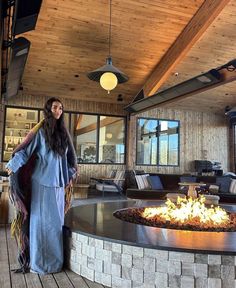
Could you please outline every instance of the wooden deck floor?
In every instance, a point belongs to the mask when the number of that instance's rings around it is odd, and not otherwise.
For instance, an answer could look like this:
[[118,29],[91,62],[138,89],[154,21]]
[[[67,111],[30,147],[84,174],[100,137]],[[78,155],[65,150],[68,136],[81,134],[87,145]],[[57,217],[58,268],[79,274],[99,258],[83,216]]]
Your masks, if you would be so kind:
[[101,288],[105,287],[105,286],[92,282],[78,275],[73,272],[66,269],[59,273],[51,274],[43,276],[36,274],[31,273],[21,274],[16,274],[10,270],[18,267],[17,258],[17,249],[15,241],[10,235],[10,226],[1,225],[0,228],[0,288],[65,288],[74,288],[72,287],[81,288]]

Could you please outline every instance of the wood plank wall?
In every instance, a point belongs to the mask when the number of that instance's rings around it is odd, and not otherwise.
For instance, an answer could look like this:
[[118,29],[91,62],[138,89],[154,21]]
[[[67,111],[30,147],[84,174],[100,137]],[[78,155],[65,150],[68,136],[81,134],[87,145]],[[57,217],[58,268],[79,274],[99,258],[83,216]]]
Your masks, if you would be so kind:
[[[224,171],[230,171],[229,164],[229,131],[225,117],[211,113],[205,113],[192,111],[169,109],[164,108],[158,109],[156,108],[135,116],[131,116],[128,129],[127,165],[127,169],[143,169],[150,172],[173,173],[179,173],[194,172],[193,160],[200,159],[216,160],[221,162]],[[136,121],[137,117],[151,117],[163,119],[176,120],[180,120],[180,167],[137,166],[135,165],[136,145]],[[121,104],[98,103],[86,101],[66,100],[61,98],[66,110],[71,111],[102,113],[117,115],[126,115]],[[88,183],[91,176],[104,176],[112,169],[125,169],[124,165],[89,165],[83,164],[79,166],[80,172],[80,183]],[[10,105],[24,106],[27,107],[42,108],[47,97],[37,97],[30,95],[21,94],[6,103]],[[2,137],[3,123],[1,125],[2,113],[0,114],[0,134]],[[1,140],[0,146],[3,144]]]
[[[204,159],[211,160],[216,160],[222,163],[222,167],[225,172],[230,170],[229,151],[229,130],[226,118],[222,115],[218,115],[211,113],[206,113],[182,110],[164,109],[166,108],[158,109],[157,108],[131,117],[129,128],[130,134],[128,146],[133,148],[128,148],[130,152],[128,155],[128,167],[147,171],[148,172],[173,173],[183,173],[194,172],[194,160],[200,160]],[[162,119],[176,120],[180,120],[180,167],[138,166],[135,165],[136,143],[136,122],[138,117],[150,117]]]

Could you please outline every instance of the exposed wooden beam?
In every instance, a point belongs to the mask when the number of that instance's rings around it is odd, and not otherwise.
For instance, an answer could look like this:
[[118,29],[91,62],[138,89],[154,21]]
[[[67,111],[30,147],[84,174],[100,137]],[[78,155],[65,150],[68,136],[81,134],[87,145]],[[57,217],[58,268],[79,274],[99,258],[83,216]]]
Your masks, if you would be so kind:
[[76,119],[75,117],[75,131],[80,129],[80,126],[83,118],[83,114],[79,114],[79,117]]
[[231,0],[206,0],[201,6],[185,28],[170,48],[161,59],[154,70],[150,76],[147,80],[143,88],[145,96],[149,96],[153,94],[157,91],[173,70],[191,48],[203,34],[205,31],[227,4]]
[[[76,136],[84,134],[92,131],[96,129],[97,127],[97,123],[92,123],[94,124],[91,124],[87,126],[77,130],[75,133]],[[113,124],[121,120],[119,119],[113,119],[115,118],[111,119],[110,117],[108,118],[106,118],[100,121],[100,128],[106,126],[111,125],[109,124]]]

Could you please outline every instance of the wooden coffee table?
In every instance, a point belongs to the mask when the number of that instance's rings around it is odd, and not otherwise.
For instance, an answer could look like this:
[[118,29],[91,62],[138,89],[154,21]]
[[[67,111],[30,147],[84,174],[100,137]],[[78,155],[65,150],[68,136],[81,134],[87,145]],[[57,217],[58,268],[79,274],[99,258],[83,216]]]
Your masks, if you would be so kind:
[[188,196],[193,198],[197,198],[198,196],[196,189],[198,187],[202,186],[206,186],[206,184],[204,183],[188,182],[180,182],[182,183],[177,183],[181,186],[188,186]]
[[74,184],[73,187],[73,191],[74,199],[88,198],[88,189],[90,185],[88,184]]

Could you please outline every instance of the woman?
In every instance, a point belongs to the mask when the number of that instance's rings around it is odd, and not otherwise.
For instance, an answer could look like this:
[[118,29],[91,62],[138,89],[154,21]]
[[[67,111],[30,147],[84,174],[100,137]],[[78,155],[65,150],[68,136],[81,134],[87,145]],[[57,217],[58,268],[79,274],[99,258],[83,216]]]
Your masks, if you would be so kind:
[[[22,267],[16,272],[26,272],[30,266],[31,272],[43,274],[59,272],[63,264],[63,250],[62,227],[64,223],[65,189],[69,187],[72,179],[76,174],[76,157],[73,145],[68,132],[65,127],[63,113],[63,106],[60,100],[56,98],[51,98],[45,103],[44,110],[44,119],[31,130],[22,144],[19,145],[13,153],[13,158],[6,164],[6,170],[10,176],[11,188],[11,196],[17,209],[17,218],[12,224],[12,230],[16,237],[19,249],[19,261]],[[28,176],[32,174],[30,183]]]

